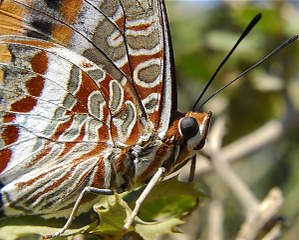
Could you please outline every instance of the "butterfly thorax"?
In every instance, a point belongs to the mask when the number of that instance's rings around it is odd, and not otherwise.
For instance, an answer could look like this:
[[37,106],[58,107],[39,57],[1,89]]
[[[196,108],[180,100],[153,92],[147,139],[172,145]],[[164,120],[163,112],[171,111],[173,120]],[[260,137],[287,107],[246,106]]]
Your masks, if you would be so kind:
[[208,130],[211,117],[211,113],[201,113],[187,112],[186,114],[178,113],[171,123],[169,129],[162,138],[158,134],[152,135],[149,138],[142,141],[119,152],[120,154],[113,160],[115,175],[111,183],[111,187],[121,191],[130,190],[146,183],[151,179],[159,167],[164,167],[166,170],[166,175],[171,173],[180,166],[184,165],[184,162],[191,158],[194,154],[204,146],[205,141]]

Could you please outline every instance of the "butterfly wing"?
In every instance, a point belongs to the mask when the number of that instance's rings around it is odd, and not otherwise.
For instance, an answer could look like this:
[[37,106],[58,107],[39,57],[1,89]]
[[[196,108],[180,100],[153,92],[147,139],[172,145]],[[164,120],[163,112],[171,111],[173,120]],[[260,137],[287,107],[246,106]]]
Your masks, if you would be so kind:
[[[1,181],[13,196],[14,192],[22,190],[14,200],[26,202],[32,208],[33,194],[41,195],[51,190],[52,198],[48,195],[47,200],[53,202],[57,199],[63,199],[78,188],[89,184],[87,177],[96,167],[100,168],[102,174],[110,171],[102,161],[106,149],[119,148],[134,144],[141,139],[157,133],[164,134],[167,129],[172,110],[176,108],[175,87],[172,74],[171,47],[163,1],[76,1],[67,1],[2,1],[0,13],[1,24],[0,31],[2,36],[0,44],[1,55],[0,74],[1,123],[0,127],[1,141],[0,147],[1,161],[0,165]],[[56,179],[50,184],[50,179]],[[59,194],[54,198],[53,193]]]

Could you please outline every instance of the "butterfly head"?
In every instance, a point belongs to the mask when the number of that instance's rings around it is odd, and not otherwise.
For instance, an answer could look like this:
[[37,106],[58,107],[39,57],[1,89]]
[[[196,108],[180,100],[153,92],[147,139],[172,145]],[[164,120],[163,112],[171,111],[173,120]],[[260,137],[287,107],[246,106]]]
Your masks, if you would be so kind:
[[212,115],[211,112],[207,113],[187,112],[184,117],[181,118],[178,122],[178,132],[180,136],[180,137],[186,145],[187,150],[192,152],[193,151],[197,151],[203,148],[208,131],[211,118]]

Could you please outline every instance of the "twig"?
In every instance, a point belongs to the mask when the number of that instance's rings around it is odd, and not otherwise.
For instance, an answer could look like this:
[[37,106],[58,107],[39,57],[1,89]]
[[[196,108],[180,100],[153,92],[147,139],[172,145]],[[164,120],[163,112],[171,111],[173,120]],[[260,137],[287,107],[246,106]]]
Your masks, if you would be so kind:
[[[277,188],[273,188],[268,195],[261,203],[257,208],[257,209],[247,216],[246,220],[241,229],[236,239],[237,240],[253,240],[258,238],[258,236],[262,235],[264,229],[267,234],[273,227],[269,229],[265,229],[264,228],[272,219],[276,218],[280,210],[283,203],[283,197],[281,191]],[[275,230],[275,234],[279,234],[278,229],[273,229]],[[272,238],[267,238],[270,239]]]
[[243,181],[235,172],[231,167],[229,163],[223,155],[222,156],[221,145],[222,139],[224,135],[225,129],[225,121],[222,119],[218,119],[217,124],[214,125],[214,131],[211,135],[211,142],[209,150],[212,164],[214,169],[216,173],[222,180],[233,192],[238,199],[241,204],[246,212],[246,215],[250,213],[257,208],[258,202],[252,192],[249,188]]
[[224,224],[223,215],[223,205],[221,201],[219,200],[212,200],[209,206],[208,226],[208,239],[211,240],[223,240],[224,238],[224,233],[223,228]]

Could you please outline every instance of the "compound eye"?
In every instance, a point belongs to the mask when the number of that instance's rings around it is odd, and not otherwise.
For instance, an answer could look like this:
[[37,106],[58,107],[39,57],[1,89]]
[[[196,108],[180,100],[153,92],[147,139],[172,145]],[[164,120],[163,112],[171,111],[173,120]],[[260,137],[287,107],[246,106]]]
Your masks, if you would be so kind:
[[183,136],[185,140],[187,140],[193,137],[198,133],[199,129],[199,127],[197,121],[192,117],[185,117],[181,119],[180,124],[180,129]]

